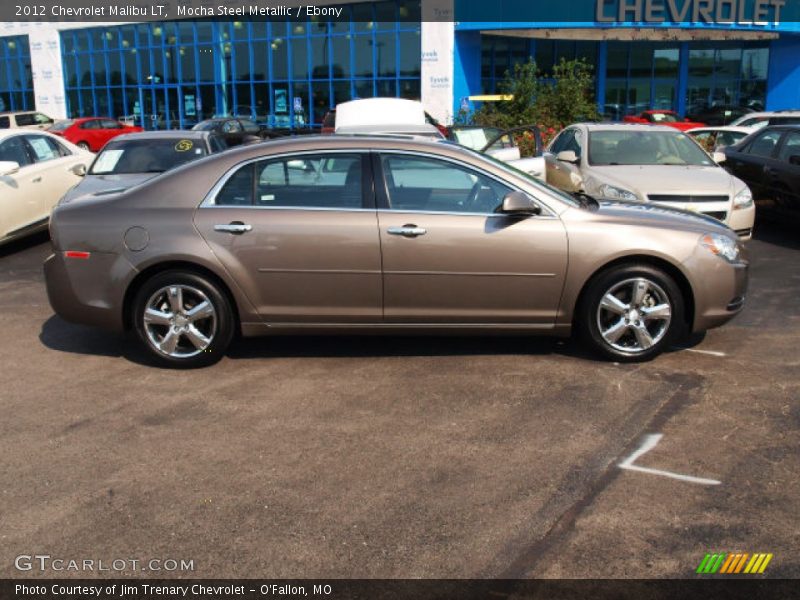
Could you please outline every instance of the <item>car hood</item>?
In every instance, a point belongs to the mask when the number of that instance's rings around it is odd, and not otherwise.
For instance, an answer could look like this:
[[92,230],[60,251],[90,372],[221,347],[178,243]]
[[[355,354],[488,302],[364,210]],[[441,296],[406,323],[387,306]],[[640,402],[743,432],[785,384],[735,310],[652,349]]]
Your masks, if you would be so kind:
[[160,174],[161,173],[133,173],[135,174],[103,175],[87,175],[75,186],[68,191],[61,200],[62,204],[82,198],[107,194],[121,192],[129,188],[144,182]]
[[703,233],[717,233],[724,234],[735,239],[736,235],[731,229],[716,219],[701,214],[668,207],[655,203],[646,203],[602,200],[592,212],[595,220],[630,225],[637,225]]
[[676,166],[666,165],[630,166],[621,165],[617,166],[608,166],[590,167],[586,182],[589,195],[597,195],[599,186],[606,183],[632,191],[643,200],[650,194],[672,193],[685,195],[706,194],[729,194],[733,192],[734,178],[724,169],[714,166]]

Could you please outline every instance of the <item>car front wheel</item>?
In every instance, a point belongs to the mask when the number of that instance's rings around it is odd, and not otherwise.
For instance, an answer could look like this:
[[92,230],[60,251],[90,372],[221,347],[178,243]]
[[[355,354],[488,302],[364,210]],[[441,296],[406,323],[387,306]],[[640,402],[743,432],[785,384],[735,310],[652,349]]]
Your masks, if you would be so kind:
[[685,331],[683,295],[671,276],[661,270],[647,265],[626,265],[603,272],[589,285],[579,316],[583,337],[602,355],[620,362],[637,362],[651,359],[669,347]]
[[90,147],[88,143],[81,141],[83,142],[78,142],[77,145],[80,149],[87,151],[90,151]]
[[233,336],[235,323],[230,302],[217,285],[206,278],[197,274],[174,271],[168,271],[155,276],[144,284],[137,294],[134,303],[134,324],[137,335],[151,356],[162,366],[181,368],[193,368],[211,365],[219,361],[229,346]]

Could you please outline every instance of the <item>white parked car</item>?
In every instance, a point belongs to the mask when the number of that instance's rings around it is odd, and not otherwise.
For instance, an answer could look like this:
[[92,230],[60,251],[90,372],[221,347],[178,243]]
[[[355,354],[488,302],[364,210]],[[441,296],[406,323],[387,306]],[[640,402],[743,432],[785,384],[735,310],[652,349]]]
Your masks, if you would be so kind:
[[[444,136],[438,128],[430,123],[421,102],[397,98],[371,98],[349,101],[336,106],[335,134],[373,134],[406,135],[436,140],[445,140]],[[497,139],[490,146],[483,147],[490,139],[484,128],[459,128],[460,136],[450,138],[469,148],[493,157],[539,179],[544,180],[544,160],[542,156],[522,158],[519,149],[513,142],[505,142],[501,139]]]
[[731,126],[750,128],[752,131],[760,129],[769,125],[789,125],[800,124],[800,111],[796,110],[783,110],[785,111],[762,112],[757,112],[749,113],[732,122]]
[[705,149],[710,152],[721,152],[726,147],[734,145],[753,132],[754,128],[734,126],[709,126],[707,127],[699,127],[687,130],[686,133],[692,137]]
[[42,113],[35,111],[18,111],[16,112],[0,112],[0,129],[18,128],[29,129],[43,130],[52,126],[56,121],[50,117]]
[[546,154],[547,182],[567,192],[580,192],[596,198],[629,202],[642,202],[704,214],[726,224],[745,240],[751,238],[755,216],[755,208],[751,191],[746,184],[723,169],[686,134],[670,127],[649,125],[598,123],[585,123],[568,126],[551,143]]
[[67,141],[46,132],[21,129],[0,130],[0,244],[46,228],[51,210],[68,190],[81,180],[93,158],[92,154],[79,148]]

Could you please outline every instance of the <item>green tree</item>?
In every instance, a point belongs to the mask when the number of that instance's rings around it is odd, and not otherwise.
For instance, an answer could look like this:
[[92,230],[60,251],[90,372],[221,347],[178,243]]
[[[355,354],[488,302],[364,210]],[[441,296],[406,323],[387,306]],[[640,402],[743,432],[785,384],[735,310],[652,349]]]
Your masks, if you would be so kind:
[[[472,114],[474,124],[499,127],[506,129],[528,125],[537,125],[540,129],[545,143],[566,126],[574,122],[600,120],[594,97],[594,86],[593,67],[584,59],[566,60],[562,58],[553,68],[550,74],[542,73],[533,60],[515,66],[512,72],[507,72],[504,79],[498,86],[499,93],[512,96],[511,100],[485,103]],[[523,139],[521,144],[525,150],[526,143]]]

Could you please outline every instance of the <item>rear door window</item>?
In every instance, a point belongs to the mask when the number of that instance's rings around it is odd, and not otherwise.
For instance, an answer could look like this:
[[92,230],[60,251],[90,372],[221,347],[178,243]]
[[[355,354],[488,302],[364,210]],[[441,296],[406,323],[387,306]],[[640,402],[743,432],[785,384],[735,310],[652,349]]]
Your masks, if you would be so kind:
[[792,157],[799,157],[794,159],[793,164],[800,166],[800,132],[789,132],[787,135],[779,154],[779,160],[789,163]]
[[34,113],[20,113],[16,115],[16,122],[19,127],[34,125],[35,124]]
[[364,159],[361,154],[337,154],[300,155],[259,161],[242,167],[229,178],[216,197],[215,204],[221,206],[250,206],[273,208],[304,208],[359,209],[364,207],[363,197]]
[[0,129],[6,129],[10,127],[10,120],[8,116],[0,116]]
[[746,151],[749,154],[768,158],[772,156],[782,135],[780,131],[768,131],[763,133],[750,143]]
[[14,136],[0,143],[0,161],[6,161],[17,162],[21,168],[32,163],[29,153],[28,148],[21,136]]
[[35,162],[44,162],[63,157],[60,145],[55,142],[46,136],[42,135],[26,135],[24,137],[30,148],[33,158]]

